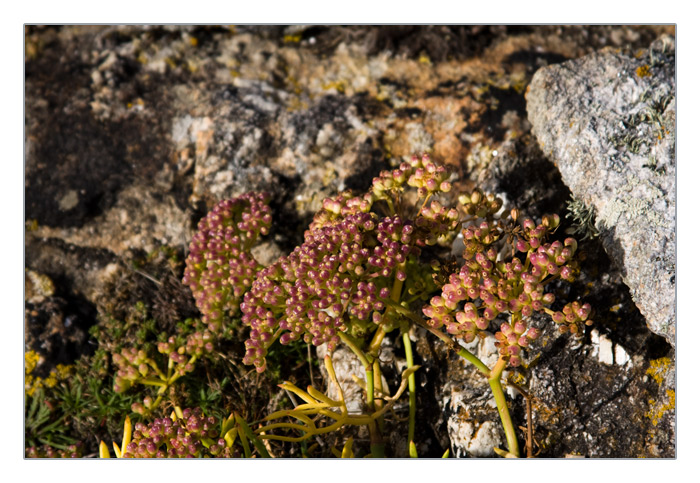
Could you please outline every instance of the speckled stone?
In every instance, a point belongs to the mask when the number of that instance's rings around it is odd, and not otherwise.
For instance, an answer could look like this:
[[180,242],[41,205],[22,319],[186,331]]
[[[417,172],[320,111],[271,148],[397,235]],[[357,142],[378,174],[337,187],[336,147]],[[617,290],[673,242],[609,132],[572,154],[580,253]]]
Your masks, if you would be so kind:
[[675,41],[665,35],[653,43],[648,50],[626,52],[619,49],[606,49],[579,59],[540,69],[533,78],[527,97],[527,109],[533,132],[546,155],[556,164],[574,196],[596,210],[596,224],[602,243],[613,262],[618,265],[635,302],[646,319],[650,330],[665,337],[675,347],[676,193],[675,119],[676,115],[675,77]]

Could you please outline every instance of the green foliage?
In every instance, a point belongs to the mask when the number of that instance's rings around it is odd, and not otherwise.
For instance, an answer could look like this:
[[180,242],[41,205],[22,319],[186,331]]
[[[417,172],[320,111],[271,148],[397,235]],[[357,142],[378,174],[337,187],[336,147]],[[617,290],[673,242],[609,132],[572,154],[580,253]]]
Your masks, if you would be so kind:
[[69,445],[75,444],[77,441],[67,434],[65,421],[61,418],[55,418],[50,405],[47,400],[44,393],[44,389],[39,389],[31,397],[25,393],[25,444],[29,447],[39,447],[43,445],[63,450],[67,449]]
[[567,202],[567,212],[566,217],[571,220],[573,225],[567,233],[578,236],[582,240],[586,240],[596,238],[599,234],[595,224],[595,212],[594,208],[586,206],[584,202],[573,197]]
[[131,405],[134,401],[133,396],[116,394],[111,387],[111,377],[103,378],[93,372],[88,359],[81,359],[75,366],[75,370],[71,377],[61,381],[53,387],[39,389],[31,395],[25,392],[25,443],[28,448],[35,448],[26,454],[31,457],[60,457],[61,450],[68,457],[78,449],[71,450],[70,446],[90,441],[98,432],[105,435],[118,433],[125,414],[129,414]]

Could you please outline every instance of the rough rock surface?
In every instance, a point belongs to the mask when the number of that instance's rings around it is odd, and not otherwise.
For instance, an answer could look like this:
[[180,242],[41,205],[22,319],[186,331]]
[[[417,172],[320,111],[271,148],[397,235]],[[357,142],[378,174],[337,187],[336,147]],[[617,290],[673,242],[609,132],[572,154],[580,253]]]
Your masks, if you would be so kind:
[[[273,230],[256,256],[269,261],[293,249],[324,197],[345,188],[365,189],[375,174],[423,150],[453,168],[463,180],[454,190],[479,187],[497,193],[529,216],[565,212],[570,193],[531,135],[524,92],[537,68],[586,56],[603,47],[646,49],[662,32],[673,33],[673,27],[655,26],[460,26],[322,27],[108,26],[26,27],[25,264],[28,278],[25,346],[38,350],[47,366],[72,359],[91,347],[86,331],[99,317],[126,312],[125,306],[141,300],[161,303],[163,327],[192,314],[195,305],[175,286],[179,275],[156,263],[134,264],[165,247],[183,259],[197,221],[220,199],[256,188],[271,191],[274,216]],[[594,330],[578,340],[559,335],[544,319],[541,352],[533,349],[524,376],[533,401],[535,452],[550,458],[574,454],[602,457],[674,456],[674,349],[648,329],[615,265],[617,252],[604,253],[599,240],[589,240],[579,245],[588,255],[578,284],[558,288],[564,296],[589,301],[596,309]],[[490,445],[505,445],[487,386],[477,373],[428,334],[415,331],[418,390],[417,443],[419,456],[438,457],[449,447],[453,456],[492,456]],[[390,389],[395,390],[403,353],[400,342],[392,339],[394,358],[381,367]],[[524,398],[511,391],[507,394],[516,426],[527,425]],[[405,429],[387,435],[396,456],[405,456]],[[406,404],[396,406],[397,422],[407,415]],[[55,289],[41,291],[37,283],[48,278]]]
[[675,80],[675,43],[671,37],[662,37],[645,50],[631,52],[609,49],[558,65],[540,69],[534,76],[527,95],[527,109],[533,132],[546,155],[557,165],[564,181],[575,197],[594,209],[602,243],[614,263],[618,265],[635,301],[652,331],[665,337],[675,346],[676,311],[675,306],[676,239],[675,235],[676,185],[675,127],[676,109]]

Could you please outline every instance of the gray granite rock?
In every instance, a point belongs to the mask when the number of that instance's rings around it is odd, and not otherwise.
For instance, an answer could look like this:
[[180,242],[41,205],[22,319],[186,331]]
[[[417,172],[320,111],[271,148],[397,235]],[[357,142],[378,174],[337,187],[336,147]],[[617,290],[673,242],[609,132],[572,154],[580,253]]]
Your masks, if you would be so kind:
[[527,109],[532,128],[544,153],[557,165],[565,182],[576,198],[595,210],[597,227],[603,245],[610,257],[619,267],[635,301],[652,331],[667,338],[675,346],[675,277],[676,239],[675,234],[676,186],[675,129],[676,107],[675,84],[675,42],[671,37],[662,36],[645,51],[627,52],[616,49],[606,49],[579,59],[540,69],[532,79],[527,97]]

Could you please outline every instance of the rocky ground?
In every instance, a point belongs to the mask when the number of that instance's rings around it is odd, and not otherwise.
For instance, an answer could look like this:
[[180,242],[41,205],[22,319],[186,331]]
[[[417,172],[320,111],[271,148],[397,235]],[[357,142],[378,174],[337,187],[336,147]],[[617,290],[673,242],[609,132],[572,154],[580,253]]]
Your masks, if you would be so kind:
[[[255,189],[271,192],[275,216],[272,234],[256,255],[261,262],[291,251],[324,198],[345,189],[365,190],[375,175],[416,153],[426,152],[461,175],[463,189],[479,188],[496,193],[531,217],[558,212],[563,219],[573,192],[578,202],[568,226],[589,226],[579,247],[587,254],[580,282],[567,290],[593,304],[595,325],[580,339],[562,336],[542,319],[543,338],[522,372],[532,405],[535,451],[541,457],[675,457],[675,255],[675,222],[666,216],[675,203],[675,83],[675,51],[673,26],[459,26],[324,27],[320,26],[168,26],[28,27],[25,31],[25,220],[25,346],[40,353],[44,372],[94,350],[88,330],[99,318],[140,297],[152,305],[165,326],[197,313],[177,273],[148,271],[136,262],[166,248],[182,259],[197,222],[216,201]],[[439,457],[448,446],[456,456],[492,456],[491,446],[504,444],[485,381],[428,337],[416,331],[419,394],[418,454]],[[526,426],[525,397],[513,391],[510,395],[516,426]],[[120,279],[139,278],[137,293],[115,301]],[[488,357],[493,348],[487,337],[474,350]]]

